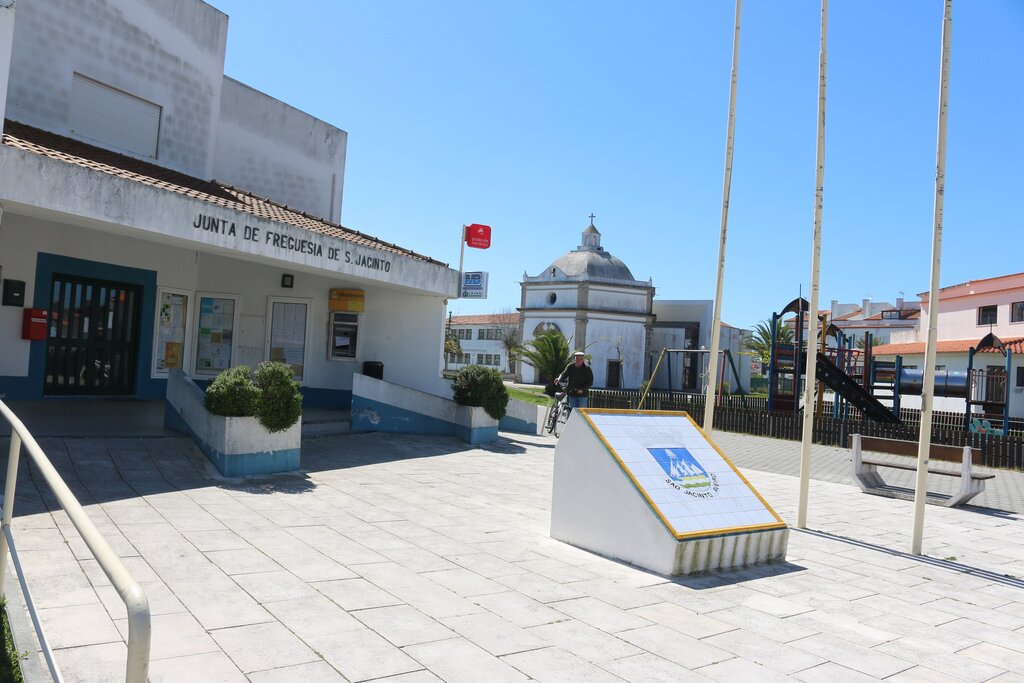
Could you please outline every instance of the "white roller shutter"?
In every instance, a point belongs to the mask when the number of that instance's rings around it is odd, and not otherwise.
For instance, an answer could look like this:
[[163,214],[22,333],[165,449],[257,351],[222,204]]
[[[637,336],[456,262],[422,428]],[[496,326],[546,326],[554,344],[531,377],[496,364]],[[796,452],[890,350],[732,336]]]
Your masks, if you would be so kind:
[[114,148],[153,158],[157,157],[161,107],[76,73],[73,78],[70,112],[70,126],[73,133]]

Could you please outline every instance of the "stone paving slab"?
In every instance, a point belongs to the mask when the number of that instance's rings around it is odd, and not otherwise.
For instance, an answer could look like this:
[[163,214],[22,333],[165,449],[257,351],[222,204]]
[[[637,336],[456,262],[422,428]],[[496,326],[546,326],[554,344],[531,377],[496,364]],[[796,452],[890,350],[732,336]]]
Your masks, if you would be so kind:
[[[792,530],[785,564],[671,580],[557,542],[548,536],[554,440],[506,433],[495,443],[476,448],[444,437],[362,434],[308,439],[303,444],[304,473],[240,481],[213,478],[187,439],[48,439],[44,445],[89,513],[142,584],[154,608],[151,681],[471,681],[906,680],[1024,680],[1024,536],[1015,473],[998,473],[1004,483],[962,510],[927,506],[923,557],[908,555],[913,503],[865,495],[852,485],[845,449],[813,448],[808,530]],[[67,681],[116,680],[123,676],[126,620],[119,599],[30,465],[21,465],[14,530],[24,562]],[[786,521],[795,520],[799,444],[731,434],[715,434],[717,442]]]

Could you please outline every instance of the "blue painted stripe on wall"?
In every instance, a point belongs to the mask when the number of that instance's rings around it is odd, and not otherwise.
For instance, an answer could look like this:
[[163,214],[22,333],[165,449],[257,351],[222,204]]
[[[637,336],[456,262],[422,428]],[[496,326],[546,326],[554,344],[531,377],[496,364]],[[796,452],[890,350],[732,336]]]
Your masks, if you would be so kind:
[[301,460],[301,449],[288,449],[252,453],[226,454],[214,448],[198,436],[187,422],[170,403],[165,403],[165,427],[189,436],[224,477],[236,477],[280,473],[299,469]]
[[497,426],[472,429],[468,427],[386,404],[359,396],[352,396],[351,428],[355,430],[455,436],[468,443],[476,445],[496,440],[498,430]]

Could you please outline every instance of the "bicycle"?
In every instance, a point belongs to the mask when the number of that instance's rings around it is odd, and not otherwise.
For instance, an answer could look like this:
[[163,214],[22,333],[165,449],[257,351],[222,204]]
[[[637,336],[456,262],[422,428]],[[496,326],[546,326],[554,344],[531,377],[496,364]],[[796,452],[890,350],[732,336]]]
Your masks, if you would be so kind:
[[571,411],[567,394],[565,390],[566,386],[564,382],[556,385],[551,385],[552,392],[547,395],[551,395],[555,400],[549,408],[545,421],[545,428],[548,434],[554,434],[556,438],[560,437]]

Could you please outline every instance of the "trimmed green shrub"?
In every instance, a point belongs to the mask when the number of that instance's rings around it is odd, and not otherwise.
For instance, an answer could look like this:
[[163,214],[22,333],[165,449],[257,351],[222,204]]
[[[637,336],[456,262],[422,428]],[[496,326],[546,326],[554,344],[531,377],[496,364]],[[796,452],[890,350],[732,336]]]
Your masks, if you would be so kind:
[[500,374],[497,370],[476,365],[471,365],[459,370],[456,374],[451,384],[454,399],[456,403],[463,405],[483,407],[490,417],[499,420],[505,415],[509,396]]
[[255,413],[258,421],[272,433],[288,429],[300,419],[302,412],[302,396],[299,390],[299,383],[295,381],[292,368],[285,364],[277,362],[264,362],[259,364],[255,372],[255,383],[261,393]]
[[216,415],[233,417],[246,416],[251,416],[255,414],[260,395],[260,390],[252,381],[249,368],[245,366],[239,366],[225,370],[217,375],[207,388],[205,393],[204,404],[209,412]]

